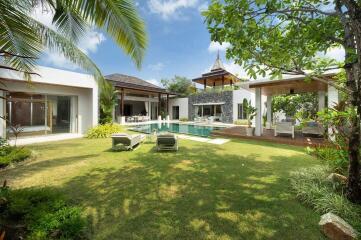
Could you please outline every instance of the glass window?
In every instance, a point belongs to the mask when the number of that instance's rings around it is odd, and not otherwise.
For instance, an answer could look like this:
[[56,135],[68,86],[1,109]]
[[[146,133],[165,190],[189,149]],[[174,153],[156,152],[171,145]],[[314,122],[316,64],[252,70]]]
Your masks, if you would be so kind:
[[238,104],[238,119],[245,119],[247,118],[246,114],[243,110],[243,104]]

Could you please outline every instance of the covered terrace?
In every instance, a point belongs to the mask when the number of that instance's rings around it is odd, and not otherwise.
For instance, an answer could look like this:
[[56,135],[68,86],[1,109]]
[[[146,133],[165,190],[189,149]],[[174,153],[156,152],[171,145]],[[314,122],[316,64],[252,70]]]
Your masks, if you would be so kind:
[[[215,133],[215,135],[224,136],[237,137],[249,139],[261,139],[273,142],[283,143],[297,145],[314,145],[321,144],[323,141],[320,136],[306,135],[301,132],[295,132],[294,139],[289,135],[280,134],[279,136],[275,136],[274,131],[274,127],[276,123],[273,118],[272,109],[272,97],[277,95],[286,94],[295,94],[313,92],[317,93],[318,97],[318,110],[322,110],[326,107],[332,107],[339,102],[339,92],[332,84],[328,84],[336,74],[332,73],[323,75],[324,80],[320,81],[316,80],[305,81],[305,76],[293,76],[278,80],[258,80],[247,82],[243,87],[247,88],[255,93],[255,106],[257,110],[253,125],[255,128],[254,136],[252,137],[246,136],[246,132],[245,127],[239,127],[239,126]],[[266,112],[266,127],[263,127],[262,120],[262,114]]]

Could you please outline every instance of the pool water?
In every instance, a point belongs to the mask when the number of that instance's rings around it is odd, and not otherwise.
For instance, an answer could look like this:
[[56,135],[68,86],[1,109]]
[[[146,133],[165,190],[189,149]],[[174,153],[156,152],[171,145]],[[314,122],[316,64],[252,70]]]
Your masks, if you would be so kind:
[[162,132],[168,132],[186,134],[190,135],[194,135],[204,137],[209,137],[212,131],[214,130],[218,130],[223,129],[223,127],[203,126],[186,124],[170,123],[152,123],[154,124],[149,124],[139,125],[132,128],[130,129],[134,131],[135,131],[149,134],[154,132],[155,130],[157,133]]

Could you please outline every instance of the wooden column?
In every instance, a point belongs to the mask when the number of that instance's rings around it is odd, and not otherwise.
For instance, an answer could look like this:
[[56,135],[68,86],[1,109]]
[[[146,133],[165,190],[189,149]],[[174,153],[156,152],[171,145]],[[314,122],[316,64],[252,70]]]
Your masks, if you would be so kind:
[[121,92],[121,116],[124,116],[124,90],[122,87]]
[[169,94],[167,94],[166,102],[167,106],[166,107],[167,115],[169,115]]
[[204,90],[206,90],[206,79],[204,79]]
[[231,78],[230,83],[231,88],[233,85],[233,80]]
[[158,97],[158,117],[160,115],[161,111],[161,95],[159,92]]
[[222,75],[222,89],[224,89],[224,75]]
[[215,88],[216,84],[214,79],[213,84],[213,88]]

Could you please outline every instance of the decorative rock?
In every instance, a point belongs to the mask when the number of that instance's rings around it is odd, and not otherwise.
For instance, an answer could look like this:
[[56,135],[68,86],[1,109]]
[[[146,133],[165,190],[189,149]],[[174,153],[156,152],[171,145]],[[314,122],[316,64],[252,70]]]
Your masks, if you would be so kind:
[[334,173],[332,173],[326,178],[330,181],[334,183],[346,184],[347,182],[347,177],[344,176],[340,174]]
[[353,240],[357,239],[359,233],[355,230],[346,222],[343,219],[332,213],[328,213],[323,215],[322,214],[319,224],[323,233],[330,239],[333,240]]

